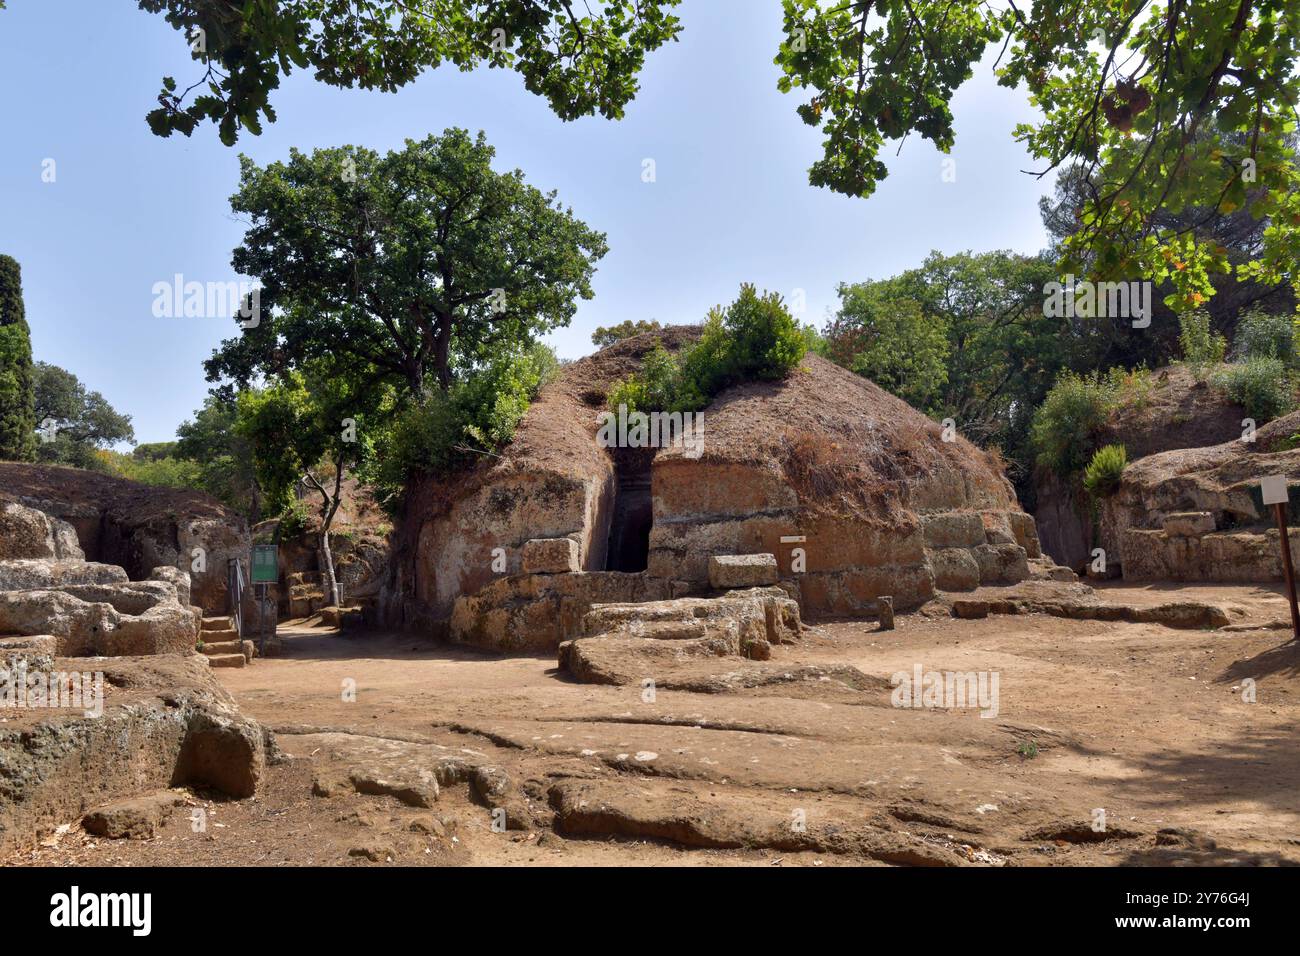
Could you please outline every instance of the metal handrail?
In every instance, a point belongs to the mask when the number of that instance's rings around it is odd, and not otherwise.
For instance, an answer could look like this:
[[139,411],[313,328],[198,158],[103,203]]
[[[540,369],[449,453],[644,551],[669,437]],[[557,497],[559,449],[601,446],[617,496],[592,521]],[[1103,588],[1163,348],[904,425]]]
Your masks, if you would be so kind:
[[230,600],[230,618],[234,625],[240,640],[243,640],[242,600],[245,587],[243,567],[236,557],[228,560],[228,589]]

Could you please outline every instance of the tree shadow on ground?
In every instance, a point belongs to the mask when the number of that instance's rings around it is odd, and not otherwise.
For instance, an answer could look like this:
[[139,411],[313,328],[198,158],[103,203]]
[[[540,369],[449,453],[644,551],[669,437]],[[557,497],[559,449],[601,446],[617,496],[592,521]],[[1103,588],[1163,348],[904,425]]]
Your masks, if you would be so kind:
[[1150,809],[1173,809],[1197,805],[1211,805],[1230,800],[1246,801],[1300,817],[1300,753],[1294,730],[1285,727],[1249,732],[1237,740],[1217,746],[1213,752],[1165,752],[1130,758],[1131,765],[1138,771],[1138,776],[1108,784],[1124,797]]
[[1135,848],[1118,860],[1119,865],[1148,867],[1155,866],[1294,866],[1300,865],[1275,851],[1256,852],[1216,846],[1211,840],[1207,846],[1159,846]]
[[1289,638],[1285,643],[1229,665],[1216,683],[1224,684],[1235,683],[1248,678],[1256,680],[1269,676],[1282,675],[1289,677],[1300,676],[1300,643]]

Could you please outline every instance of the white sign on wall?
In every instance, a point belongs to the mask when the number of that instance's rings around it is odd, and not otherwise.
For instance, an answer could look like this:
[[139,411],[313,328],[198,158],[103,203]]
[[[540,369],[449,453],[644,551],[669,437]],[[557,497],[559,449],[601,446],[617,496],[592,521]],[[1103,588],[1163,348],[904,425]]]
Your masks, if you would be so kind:
[[1260,482],[1263,504],[1267,505],[1282,504],[1288,504],[1289,498],[1286,475],[1275,475],[1261,478]]

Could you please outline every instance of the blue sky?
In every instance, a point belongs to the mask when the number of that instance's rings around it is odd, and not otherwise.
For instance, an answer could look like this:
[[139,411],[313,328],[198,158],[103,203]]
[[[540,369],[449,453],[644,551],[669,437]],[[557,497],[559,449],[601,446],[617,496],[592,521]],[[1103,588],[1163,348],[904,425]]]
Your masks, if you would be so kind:
[[[227,149],[207,126],[190,137],[154,138],[143,122],[164,75],[175,75],[183,88],[197,76],[182,36],[129,0],[10,0],[0,19],[0,250],[20,260],[35,357],[68,368],[133,419],[138,442],[168,440],[207,394],[200,363],[236,328],[228,319],[154,318],[152,285],[179,273],[202,282],[236,280],[229,259],[244,230],[229,210],[241,150],[262,164],[286,157],[288,150],[356,143],[384,151],[451,126],[485,130],[502,169],[519,167],[534,186],[553,189],[590,225],[607,233],[611,251],[598,266],[594,300],[581,303],[573,324],[549,339],[563,358],[588,354],[592,329],[627,319],[698,322],[712,304],[731,300],[743,280],[791,296],[803,289],[808,306],[801,318],[822,325],[839,282],[884,277],[918,264],[931,249],[1036,251],[1046,243],[1035,200],[1052,185],[1019,172],[1036,166],[1010,134],[1015,124],[1035,117],[1023,94],[996,87],[989,60],[956,97],[955,183],[942,181],[942,154],[916,136],[887,157],[892,174],[870,200],[850,199],[808,186],[806,168],[820,155],[820,134],[798,120],[795,96],[778,93],[775,55],[781,24],[779,0],[685,0],[682,39],[649,57],[639,94],[620,123],[595,118],[564,124],[510,72],[439,69],[394,95],[340,90],[295,72],[272,97],[280,121]],[[657,182],[642,183],[642,161],[655,159]],[[56,182],[41,181],[46,159],[56,162]]]

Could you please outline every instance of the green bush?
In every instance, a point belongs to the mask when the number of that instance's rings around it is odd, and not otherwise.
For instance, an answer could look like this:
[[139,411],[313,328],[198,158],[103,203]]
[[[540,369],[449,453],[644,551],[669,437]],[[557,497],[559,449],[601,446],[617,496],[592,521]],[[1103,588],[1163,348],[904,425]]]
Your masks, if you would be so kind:
[[312,518],[307,506],[301,499],[294,499],[279,516],[279,534],[281,540],[289,540],[301,537],[310,529]]
[[146,484],[161,487],[203,490],[203,468],[198,462],[166,455],[154,455],[150,452],[157,446],[141,445],[130,455],[102,449],[82,449],[86,457],[83,467]]
[[1036,453],[1038,463],[1062,478],[1074,475],[1086,468],[1092,457],[1110,414],[1119,403],[1116,373],[1103,376],[1095,372],[1085,376],[1067,372],[1059,377],[1034,415],[1031,427],[1031,441]]
[[374,488],[376,498],[390,513],[394,513],[409,478],[418,474],[444,476],[481,454],[490,454],[513,438],[514,431],[539,389],[554,376],[559,364],[549,346],[534,344],[514,351],[502,353],[483,366],[468,373],[448,391],[436,391],[421,402],[412,402],[394,412],[392,422],[376,437],[376,454],[359,472],[359,477]]
[[723,314],[723,324],[729,336],[729,345],[724,366],[728,383],[756,379],[780,379],[786,377],[803,360],[807,347],[807,342],[800,328],[775,292],[759,297],[753,284],[743,284],[738,298]]
[[702,406],[685,380],[681,362],[659,343],[644,357],[641,372],[614,384],[606,399],[610,408],[616,410],[622,405],[626,405],[629,412],[642,411],[692,411]]
[[1244,363],[1227,366],[1214,375],[1214,384],[1225,392],[1233,401],[1242,406],[1247,414],[1261,424],[1292,411],[1295,407],[1295,384],[1283,361],[1277,358],[1253,358]]
[[1227,343],[1224,336],[1211,332],[1209,313],[1199,311],[1179,315],[1180,330],[1179,341],[1184,360],[1198,380],[1203,378],[1208,368],[1223,363],[1227,349]]
[[738,299],[725,309],[714,307],[705,320],[699,339],[675,357],[660,345],[646,355],[641,371],[613,385],[606,399],[611,410],[622,404],[628,405],[630,411],[693,411],[704,407],[714,395],[729,386],[743,381],[783,379],[803,360],[810,340],[786,309],[778,293],[759,295],[752,284],[743,284]]
[[1117,490],[1124,470],[1127,464],[1126,448],[1122,445],[1113,444],[1102,447],[1094,454],[1084,473],[1083,484],[1086,491],[1094,498],[1101,498],[1110,496]]
[[1294,364],[1295,356],[1295,326],[1291,316],[1270,314],[1254,310],[1242,317],[1238,324],[1233,344],[1233,356],[1239,361],[1248,361],[1255,358],[1268,358],[1277,359],[1288,365]]

